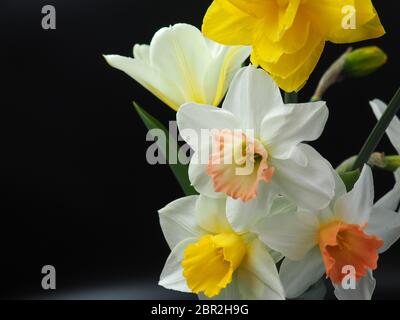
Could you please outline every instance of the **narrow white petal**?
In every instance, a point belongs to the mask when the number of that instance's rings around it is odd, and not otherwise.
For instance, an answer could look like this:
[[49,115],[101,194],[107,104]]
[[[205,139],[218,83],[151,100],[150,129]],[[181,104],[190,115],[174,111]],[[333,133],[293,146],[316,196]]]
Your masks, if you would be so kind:
[[251,65],[242,69],[236,74],[228,91],[228,93],[223,104],[223,109],[228,110],[234,114],[242,121],[243,129],[250,129],[255,130],[255,136],[258,136],[263,118],[270,112],[277,107],[282,107],[283,105],[281,94],[277,85],[265,71],[261,69],[257,69]]
[[317,211],[328,206],[331,200],[334,196],[335,180],[332,174],[332,168],[328,162],[313,148],[305,144],[301,144],[295,148],[305,156],[307,160],[305,165],[296,161],[296,152],[292,153],[291,157],[285,160],[273,159],[272,164],[276,169],[275,173],[272,179],[273,185],[278,189],[280,193],[286,196],[300,207],[308,210]]
[[133,50],[133,56],[134,58],[142,61],[148,64],[150,64],[150,46],[148,45],[143,45],[135,44]]
[[186,280],[183,275],[183,269],[181,264],[183,259],[185,249],[188,245],[197,241],[197,238],[189,238],[182,241],[174,247],[167,260],[160,276],[159,285],[169,289],[175,290],[183,292],[193,292],[188,288]]
[[377,236],[384,241],[384,245],[379,251],[380,253],[384,252],[390,248],[400,237],[400,214],[394,211],[390,210],[380,207],[375,206],[372,210],[371,214],[366,231],[368,234]]
[[274,261],[269,253],[267,248],[258,240],[254,240],[249,244],[247,253],[241,265],[237,271],[237,279],[240,292],[244,299],[255,300],[281,300],[285,299],[284,291],[280,281],[277,269]]
[[[400,154],[400,121],[398,117],[395,117],[392,121],[387,130],[387,134],[391,142],[399,154]],[[387,107],[387,105],[380,100],[376,99],[372,101],[371,100],[370,104],[378,120],[381,118]]]
[[212,198],[202,195],[200,195],[197,201],[196,206],[196,216],[198,225],[202,227],[205,230],[211,233],[216,234],[233,231],[227,219],[226,212],[226,199],[224,198],[218,199]]
[[163,74],[167,76],[170,80],[178,86],[186,102],[194,101],[204,103],[212,103],[206,100],[203,83],[207,68],[211,61],[211,56],[205,39],[200,31],[196,27],[186,24],[176,24],[174,26],[160,29],[154,36],[150,45],[150,63],[158,69]]
[[279,273],[287,298],[295,298],[301,295],[310,287],[322,278],[325,272],[325,269],[319,247],[315,247],[307,253],[303,260],[297,261],[292,261],[287,258],[283,260]]
[[182,106],[177,113],[177,124],[182,137],[190,146],[193,150],[197,151],[200,145],[207,143],[209,141],[211,132],[209,131],[214,129],[218,130],[225,129],[237,130],[241,129],[240,121],[231,113],[225,110],[207,105],[202,105],[195,103],[189,103]]
[[292,260],[302,260],[309,250],[310,250],[316,245],[318,229],[319,229],[319,221],[313,214],[300,212],[296,213],[293,212],[270,216],[259,221],[254,229],[261,241],[262,241],[271,248],[281,253]]
[[159,211],[160,224],[165,238],[170,248],[173,248],[184,239],[189,238],[197,237],[205,233],[198,225],[196,219],[196,203],[199,196],[190,196],[179,199],[169,204]]
[[144,61],[137,59],[130,58],[117,55],[106,55],[105,58],[108,63],[113,67],[124,72],[138,82],[144,87],[173,109],[177,110],[181,104],[186,101],[175,84],[171,82],[150,65]]
[[400,169],[398,169],[395,173],[394,175],[396,180],[395,185],[391,191],[390,191],[378,201],[375,205],[376,206],[385,208],[389,210],[397,210],[400,200]]
[[274,111],[264,118],[261,127],[261,139],[267,143],[274,158],[283,159],[287,159],[290,155],[292,148],[304,141],[313,141],[319,138],[323,131],[328,118],[329,112],[325,102],[310,103],[287,105],[281,108],[276,108]]
[[342,196],[347,193],[347,190],[345,185],[342,179],[336,171],[332,167],[332,174],[334,178],[335,182],[335,195],[333,199],[332,200],[332,204],[333,204]]
[[335,289],[334,293],[338,300],[371,300],[374,291],[376,286],[376,280],[374,279],[372,271],[368,269],[368,274],[361,279],[356,285],[356,289],[351,289],[345,290],[342,286],[338,285],[334,285]]
[[353,189],[353,190],[339,198],[335,204],[335,215],[339,218],[350,224],[357,224],[362,225],[368,222],[374,199],[374,190],[372,170],[368,165],[365,165],[360,176]]
[[239,46],[224,46],[207,39],[207,43],[212,56],[212,60],[206,73],[203,85],[206,88],[205,91],[207,95],[207,101],[213,101],[212,105],[218,106],[225,95],[231,82],[243,63],[249,56],[251,51],[251,47]]

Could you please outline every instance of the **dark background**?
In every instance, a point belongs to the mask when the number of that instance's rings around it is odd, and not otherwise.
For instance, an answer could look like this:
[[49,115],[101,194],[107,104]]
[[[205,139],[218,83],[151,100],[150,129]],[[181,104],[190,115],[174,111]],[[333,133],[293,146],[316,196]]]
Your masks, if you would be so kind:
[[[198,0],[141,1],[127,0],[42,1],[36,0],[0,0],[0,75],[2,82],[0,89],[0,124],[1,142],[0,175],[0,298],[176,298],[189,297],[158,288],[157,281],[165,260],[169,252],[158,223],[157,209],[183,195],[167,166],[148,166],[144,155],[148,144],[145,140],[146,131],[131,105],[134,99],[165,123],[175,118],[175,113],[120,71],[110,68],[102,58],[102,54],[113,53],[130,56],[134,43],[148,43],[155,32],[161,27],[180,22],[186,22],[199,26],[210,1]],[[396,1],[374,1],[388,34],[384,37],[364,43],[380,45],[389,54],[389,64],[369,78],[339,84],[326,95],[331,114],[327,127],[321,139],[313,145],[335,165],[358,152],[376,121],[367,102],[376,97],[388,102],[399,85],[400,62],[398,5]],[[395,245],[380,261],[376,298],[400,298],[400,245]],[[328,44],[322,59],[301,95],[302,101],[309,99],[322,73],[348,46]],[[41,289],[41,267],[47,264],[55,265],[57,272],[57,291],[46,292]],[[55,5],[57,12],[57,30],[46,31],[41,28],[41,7],[47,4]],[[391,174],[376,172],[378,196],[389,190],[393,181]],[[393,150],[386,137],[379,149],[393,154]]]

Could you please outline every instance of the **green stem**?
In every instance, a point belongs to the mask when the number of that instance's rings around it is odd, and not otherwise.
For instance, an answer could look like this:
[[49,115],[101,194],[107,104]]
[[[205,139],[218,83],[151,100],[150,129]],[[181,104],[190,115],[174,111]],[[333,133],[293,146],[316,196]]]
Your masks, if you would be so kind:
[[371,155],[375,150],[383,137],[388,127],[396,115],[400,108],[400,87],[388,106],[388,107],[368,138],[360,152],[353,166],[353,170],[361,169],[364,164],[367,163]]
[[292,93],[285,92],[284,95],[284,100],[285,104],[294,104],[298,103],[298,96],[297,92],[290,92]]

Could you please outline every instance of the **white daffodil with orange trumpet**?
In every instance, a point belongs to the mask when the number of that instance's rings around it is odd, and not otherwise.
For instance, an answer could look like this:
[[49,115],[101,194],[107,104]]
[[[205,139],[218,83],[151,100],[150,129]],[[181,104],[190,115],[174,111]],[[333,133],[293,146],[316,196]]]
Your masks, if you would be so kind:
[[[371,272],[377,268],[379,254],[385,252],[400,236],[400,214],[396,212],[400,199],[400,178],[398,174],[395,188],[374,205],[374,190],[372,170],[366,165],[352,191],[347,192],[343,183],[340,178],[336,176],[336,193],[334,198],[327,208],[316,212],[302,211],[280,214],[265,219],[262,223],[258,223],[257,230],[262,230],[261,240],[286,256],[281,266],[279,274],[288,298],[293,298],[302,294],[325,274],[332,282],[335,288],[335,294],[338,299],[371,299],[375,286],[375,280]],[[353,268],[356,282],[355,288],[348,288],[342,285],[349,268]]]
[[269,249],[260,239],[260,234],[253,232],[259,220],[269,214],[279,214],[288,210],[292,206],[279,196],[273,196],[266,192],[261,196],[247,204],[230,198],[215,199],[204,196],[191,196],[174,201],[159,211],[161,227],[171,251],[161,275],[159,284],[168,289],[194,293],[206,298],[227,299],[284,299],[285,295],[279,277],[276,264],[283,256]]
[[181,105],[187,102],[196,102],[218,106],[225,94],[233,77],[244,61],[249,57],[251,48],[243,46],[226,46],[218,44],[204,37],[196,27],[186,24],[180,23],[173,26],[160,29],[154,36],[150,45],[135,45],[133,51],[133,58],[125,57],[118,55],[105,55],[105,59],[111,66],[124,72],[138,82],[174,110],[178,110]]
[[[284,105],[278,86],[264,70],[249,66],[240,70],[235,77],[221,108],[191,103],[183,105],[177,114],[177,121],[181,136],[192,148],[195,152],[189,168],[189,177],[193,185],[199,193],[212,197],[227,196],[247,202],[258,196],[260,185],[267,184],[277,192],[287,197],[302,207],[320,210],[330,202],[334,194],[334,178],[326,173],[332,169],[327,162],[315,149],[301,142],[316,140],[321,135],[328,117],[328,110],[324,102]],[[212,131],[209,136],[203,134],[208,130]],[[247,168],[252,168],[247,172],[239,172]],[[209,158],[203,156],[210,152]]]

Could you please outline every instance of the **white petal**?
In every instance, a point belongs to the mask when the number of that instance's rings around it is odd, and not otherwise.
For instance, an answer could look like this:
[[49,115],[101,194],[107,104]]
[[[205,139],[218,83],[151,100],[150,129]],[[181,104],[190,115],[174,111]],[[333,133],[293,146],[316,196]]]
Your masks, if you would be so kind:
[[253,227],[257,222],[261,218],[267,215],[269,202],[272,200],[272,194],[268,191],[268,187],[265,183],[261,183],[258,192],[258,196],[253,200],[249,202],[244,202],[240,200],[236,200],[228,197],[226,204],[227,217],[229,222],[234,230],[238,233],[252,231]]
[[332,167],[332,174],[334,178],[335,182],[335,195],[333,199],[332,200],[333,204],[337,200],[342,196],[347,193],[347,190],[345,185],[342,179],[336,171]]
[[279,273],[287,298],[295,298],[301,295],[311,286],[321,279],[325,272],[325,269],[319,247],[315,247],[307,253],[303,260],[297,261],[292,261],[287,258],[283,260]]
[[390,248],[400,237],[400,214],[391,210],[386,209],[382,207],[375,206],[372,210],[371,214],[366,231],[368,234],[377,236],[384,241],[384,245],[379,251],[380,253],[384,252]]
[[212,198],[202,195],[200,195],[197,201],[196,206],[196,216],[198,225],[202,227],[205,230],[211,233],[216,234],[233,231],[227,219],[226,212],[226,199],[224,198],[218,199]]
[[143,45],[135,44],[133,50],[133,57],[136,59],[141,60],[146,63],[149,64],[150,64],[150,46],[148,45]]
[[[400,154],[400,121],[398,117],[395,117],[392,121],[388,128],[386,132],[391,142],[399,154]],[[380,100],[376,99],[375,100],[370,102],[370,104],[378,120],[381,118],[387,107],[387,105]]]
[[208,164],[204,161],[200,161],[203,153],[208,147],[203,146],[200,150],[200,152],[195,152],[191,161],[189,165],[188,175],[191,183],[196,190],[198,192],[208,197],[215,198],[222,198],[227,197],[223,193],[219,193],[214,191],[214,187],[212,179],[208,176],[206,172]]
[[159,285],[169,289],[175,290],[183,292],[193,292],[188,288],[186,280],[183,275],[183,269],[181,264],[184,256],[184,252],[188,245],[196,242],[198,240],[195,238],[188,238],[179,243],[176,247],[174,247],[167,260],[160,276]]
[[153,66],[157,67],[160,72],[169,78],[171,82],[175,83],[179,88],[186,102],[194,101],[204,103],[211,103],[206,100],[206,95],[204,91],[203,82],[208,66],[211,61],[211,56],[205,39],[200,31],[196,27],[186,24],[176,24],[174,26],[160,29],[154,36],[150,45],[150,62]]
[[243,63],[249,56],[251,51],[251,47],[239,46],[224,46],[207,39],[207,43],[212,57],[212,61],[208,68],[203,85],[206,88],[205,91],[208,97],[206,101],[213,101],[212,105],[218,106],[225,95],[233,78],[240,68]]
[[371,300],[374,291],[376,286],[376,281],[374,278],[371,270],[368,270],[368,274],[361,279],[356,285],[356,289],[350,289],[346,290],[341,287],[343,286],[338,285],[334,285],[335,289],[334,293],[338,300]]
[[179,90],[174,83],[171,82],[150,65],[144,61],[137,59],[130,58],[117,55],[107,55],[104,56],[106,60],[111,66],[124,72],[138,82],[144,87],[173,109],[177,110],[181,104],[185,102],[184,98]]
[[319,221],[313,214],[300,212],[297,213],[286,213],[272,216],[265,218],[258,222],[254,230],[262,241],[271,248],[281,253],[292,260],[302,260],[308,251],[316,245],[318,229],[319,229]]
[[238,129],[242,129],[239,120],[231,113],[225,110],[211,106],[205,105],[200,105],[196,103],[189,103],[182,106],[177,113],[177,124],[182,137],[190,146],[193,150],[197,151],[200,145],[205,144],[210,138],[210,130],[215,129],[219,130],[222,129],[229,129],[233,130]]
[[222,108],[231,112],[237,116],[242,122],[243,129],[250,129],[255,130],[254,135],[258,136],[263,117],[277,107],[282,107],[283,105],[281,94],[277,85],[265,71],[261,69],[257,69],[251,65],[240,70],[235,76],[229,89]]
[[334,196],[335,182],[332,172],[332,168],[329,164],[316,150],[306,144],[301,144],[295,148],[306,157],[307,162],[304,166],[296,161],[296,151],[288,159],[284,160],[273,159],[271,164],[276,168],[272,181],[273,185],[284,195],[297,204],[301,208],[317,211],[328,206],[331,200]]
[[285,299],[284,293],[274,261],[269,253],[267,248],[258,240],[255,240],[249,244],[247,253],[241,265],[237,271],[237,278],[240,292],[244,299],[255,300],[281,300]]
[[196,221],[196,203],[199,196],[190,196],[179,199],[169,204],[159,211],[160,223],[164,236],[168,244],[171,249],[186,238],[190,238],[197,237],[205,233],[199,226]]
[[376,202],[375,206],[385,208],[389,210],[397,210],[400,200],[400,169],[399,169],[394,173],[396,182],[394,188],[390,191],[378,201]]
[[322,133],[328,118],[329,112],[325,102],[310,103],[286,105],[280,108],[276,108],[272,113],[267,115],[263,120],[261,127],[261,139],[266,142],[270,148],[271,153],[274,158],[283,159],[287,159],[290,155],[292,148],[304,141],[313,141],[319,138]]
[[300,296],[296,298],[298,299],[296,300],[313,300],[311,301],[320,300],[324,300],[328,291],[324,279],[322,279],[322,278],[313,285],[305,292]]
[[374,199],[374,190],[372,170],[368,165],[365,165],[360,176],[353,189],[353,190],[339,198],[335,204],[335,215],[339,218],[350,224],[357,224],[362,225],[368,222]]
[[268,211],[267,213],[269,216],[282,214],[287,213],[292,213],[297,212],[297,208],[296,204],[285,197],[278,194],[276,194],[269,202]]

